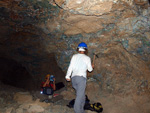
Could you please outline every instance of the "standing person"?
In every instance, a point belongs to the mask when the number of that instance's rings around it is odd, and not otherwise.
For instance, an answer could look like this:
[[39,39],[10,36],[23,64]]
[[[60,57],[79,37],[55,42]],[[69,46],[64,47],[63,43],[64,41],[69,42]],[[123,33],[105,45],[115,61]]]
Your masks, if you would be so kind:
[[73,56],[70,62],[70,64],[68,68],[67,73],[65,77],[67,81],[72,81],[72,85],[76,92],[76,97],[75,101],[74,108],[75,113],[84,113],[85,96],[86,83],[87,73],[87,69],[90,73],[93,69],[94,67],[94,63],[92,66],[91,61],[91,60],[89,56],[86,55],[87,50],[87,46],[86,43],[82,42],[78,45],[77,49],[78,53],[74,55]]

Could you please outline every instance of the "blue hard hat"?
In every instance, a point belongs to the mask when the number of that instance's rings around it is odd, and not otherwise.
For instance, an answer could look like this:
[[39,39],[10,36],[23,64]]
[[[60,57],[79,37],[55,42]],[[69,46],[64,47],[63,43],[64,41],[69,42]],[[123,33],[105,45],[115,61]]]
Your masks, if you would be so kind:
[[87,49],[88,48],[86,43],[82,42],[78,45],[78,48],[86,48]]

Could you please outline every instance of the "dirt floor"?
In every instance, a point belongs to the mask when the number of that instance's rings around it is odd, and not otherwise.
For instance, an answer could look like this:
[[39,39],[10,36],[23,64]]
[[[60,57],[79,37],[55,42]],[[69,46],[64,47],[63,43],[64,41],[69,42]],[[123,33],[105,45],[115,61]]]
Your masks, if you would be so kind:
[[[66,106],[69,102],[70,101],[63,98],[53,103],[37,102],[36,100],[32,100],[32,101],[26,103],[24,99],[23,101],[25,102],[19,103],[14,99],[15,94],[19,92],[27,92],[25,90],[2,84],[1,82],[0,85],[0,113],[74,113],[73,109]],[[104,111],[103,109],[103,113],[150,113],[150,96],[146,95],[137,95],[119,96],[110,94],[102,92],[101,92],[99,96],[93,99],[89,98],[91,103],[98,102],[99,102],[102,104]],[[86,113],[93,113],[95,112],[91,111],[87,110]],[[31,109],[33,106],[33,104],[35,108],[31,110]],[[27,105],[30,105],[29,109],[28,107],[27,109]],[[24,93],[25,94],[24,98],[28,93]],[[42,103],[47,104],[43,106],[44,105]],[[32,96],[31,92],[30,95],[31,96]],[[37,111],[37,108],[38,109],[40,110]],[[34,109],[36,108],[36,110]],[[67,94],[66,95],[67,97]],[[35,106],[36,104],[36,107]]]

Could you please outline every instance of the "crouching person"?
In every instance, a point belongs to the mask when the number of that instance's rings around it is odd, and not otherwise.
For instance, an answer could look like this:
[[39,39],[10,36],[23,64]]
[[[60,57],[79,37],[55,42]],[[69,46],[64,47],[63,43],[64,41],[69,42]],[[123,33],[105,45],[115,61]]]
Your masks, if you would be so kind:
[[54,91],[56,90],[55,79],[55,77],[53,75],[47,74],[45,78],[45,81],[42,82],[40,86],[40,90],[41,88],[40,92],[39,90],[34,93],[33,96],[35,99],[39,98],[41,102],[45,102],[43,101],[47,102],[51,101],[49,100],[52,99]]
[[47,95],[49,99],[51,99],[54,92],[56,90],[55,79],[54,75],[47,74],[45,78],[45,80],[46,81],[42,82],[41,87],[41,94],[43,94]]

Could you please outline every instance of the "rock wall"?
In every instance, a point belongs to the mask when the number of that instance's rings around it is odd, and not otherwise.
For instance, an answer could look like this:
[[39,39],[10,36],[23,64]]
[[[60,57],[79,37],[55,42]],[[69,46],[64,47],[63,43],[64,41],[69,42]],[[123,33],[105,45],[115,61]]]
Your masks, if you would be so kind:
[[[93,53],[97,53],[99,57],[96,61],[96,66],[95,71],[89,75],[95,77],[102,84],[102,88],[113,93],[121,93],[136,92],[136,93],[149,91],[150,85],[149,81],[150,59],[150,8],[147,0],[100,0],[66,0],[26,0],[1,0],[0,17],[1,22],[0,25],[1,29],[0,44],[0,50],[1,56],[16,60],[22,64],[29,72],[32,76],[36,77],[38,82],[45,74],[50,72],[51,59],[55,60],[56,58],[57,63],[55,62],[63,71],[61,76],[64,81],[64,72],[67,70],[71,56],[76,52],[76,46],[82,41],[86,42],[89,48],[88,55],[93,59]],[[125,87],[124,90],[120,88]]]
[[126,51],[120,42],[117,42],[109,44],[107,46],[103,47],[103,49],[101,52],[97,53],[98,58],[96,60],[96,69],[97,71],[95,73],[94,78],[99,80],[101,84],[103,90],[106,90],[110,92],[110,93],[128,95],[134,93],[138,94],[149,93],[149,87],[150,89],[149,83],[150,85],[150,80],[149,75],[150,71],[149,67],[145,64],[145,62],[136,56]]

